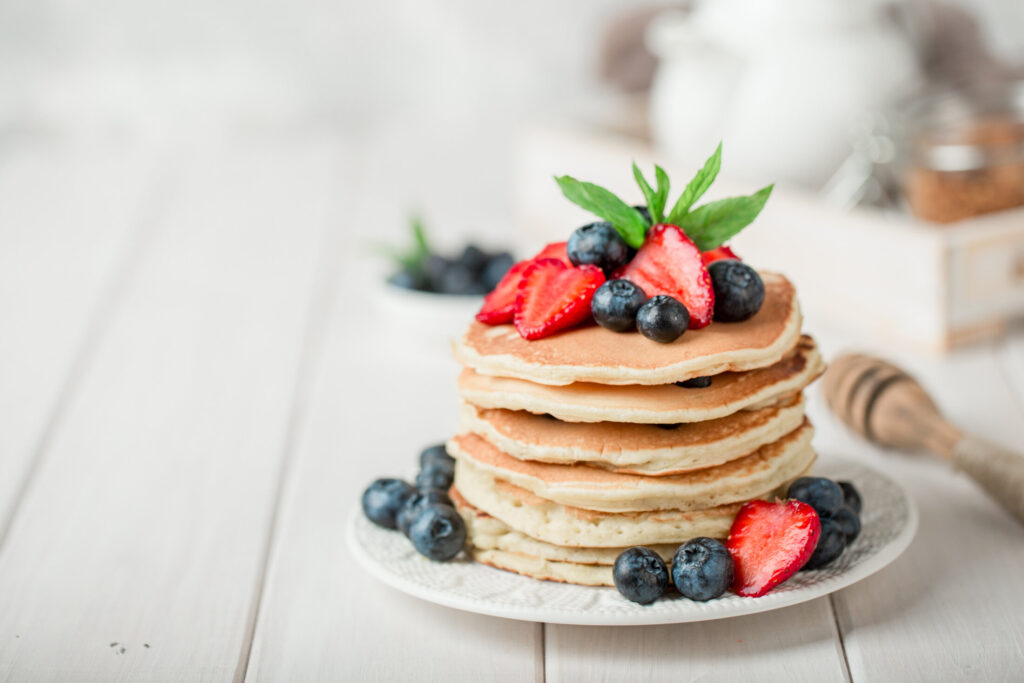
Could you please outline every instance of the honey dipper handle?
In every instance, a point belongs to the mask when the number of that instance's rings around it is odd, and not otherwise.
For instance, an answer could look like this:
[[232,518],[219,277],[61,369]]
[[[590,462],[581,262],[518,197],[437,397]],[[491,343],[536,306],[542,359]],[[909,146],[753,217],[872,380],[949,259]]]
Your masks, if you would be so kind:
[[982,487],[1006,509],[1024,524],[1024,457],[979,438],[971,436],[966,436],[954,446],[952,457],[954,467],[964,472]]

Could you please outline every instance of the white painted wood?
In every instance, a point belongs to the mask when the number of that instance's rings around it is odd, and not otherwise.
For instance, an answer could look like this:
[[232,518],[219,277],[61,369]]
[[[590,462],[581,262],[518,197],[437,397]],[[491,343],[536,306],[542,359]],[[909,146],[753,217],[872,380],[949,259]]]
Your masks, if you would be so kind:
[[[918,536],[905,554],[886,570],[836,594],[834,600],[853,680],[878,681],[934,680],[1018,680],[1024,668],[1024,572],[1024,528],[964,477],[955,475],[945,464],[927,456],[882,453],[853,437],[828,414],[819,390],[814,390],[808,407],[817,428],[816,445],[822,458],[838,455],[858,458],[888,473],[907,487],[919,506],[921,517]],[[990,345],[952,354],[942,360],[886,354],[918,377],[953,422],[1006,445],[1019,444],[1024,415],[1007,382],[1006,365],[1000,362],[999,348]],[[839,337],[819,328],[826,353],[836,352]]]
[[761,680],[818,681],[843,681],[845,676],[842,656],[835,633],[835,627],[827,597],[812,602],[772,612],[716,621],[666,626],[622,627],[546,626],[546,670],[548,683],[584,681],[684,681],[705,680],[742,682]]
[[56,430],[0,555],[0,679],[18,681],[231,680],[239,670],[257,591],[306,327],[338,149],[329,140],[293,138],[275,140],[236,140],[185,151],[179,186],[112,317]]
[[291,479],[283,505],[257,627],[247,680],[273,682],[327,680],[376,681],[518,681],[540,679],[542,671],[541,625],[465,613],[416,600],[377,582],[356,564],[344,544],[343,525],[365,486],[378,476],[403,476],[414,470],[420,449],[447,438],[455,427],[457,411],[454,382],[457,367],[447,354],[427,358],[395,352],[394,335],[412,335],[400,321],[387,322],[383,316],[354,325],[352,301],[373,301],[368,271],[353,258],[342,269],[346,276],[338,285],[322,364],[315,371],[316,381],[298,443]]
[[86,351],[90,325],[100,325],[105,304],[101,297],[115,286],[119,270],[130,264],[133,229],[138,228],[146,207],[158,194],[155,156],[127,146],[94,144],[60,145],[29,139],[4,147],[0,163],[0,536],[46,430],[71,379],[77,358]]

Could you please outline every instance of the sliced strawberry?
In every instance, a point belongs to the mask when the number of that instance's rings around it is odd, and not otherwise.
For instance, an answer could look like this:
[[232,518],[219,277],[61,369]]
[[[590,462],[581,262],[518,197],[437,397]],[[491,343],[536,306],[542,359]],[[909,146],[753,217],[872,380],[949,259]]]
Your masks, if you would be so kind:
[[476,316],[477,321],[491,325],[513,323],[516,297],[519,283],[526,268],[535,261],[542,258],[557,258],[567,265],[571,266],[566,250],[567,242],[559,242],[546,245],[538,254],[531,258],[519,262],[512,266],[499,282],[491,293],[486,296],[483,304]]
[[792,576],[808,561],[814,550],[821,532],[820,520],[816,511],[808,504],[794,500],[773,503],[762,500],[754,500],[744,504],[734,520],[726,545],[733,558],[735,566],[732,590],[740,596],[759,597]]
[[703,328],[711,322],[714,309],[714,294],[710,277],[695,243],[678,227],[673,225],[659,224],[650,229],[644,244],[630,263],[617,271],[612,277],[628,279],[641,288],[650,297],[661,294],[672,296],[685,305],[690,315],[690,329]]
[[718,260],[728,259],[741,260],[730,247],[723,245],[701,253],[701,257],[705,267]]
[[515,305],[514,323],[521,336],[528,340],[538,339],[583,322],[590,317],[590,306],[594,293],[605,281],[603,271],[595,266],[570,267],[558,259],[544,258],[533,262],[522,275]]

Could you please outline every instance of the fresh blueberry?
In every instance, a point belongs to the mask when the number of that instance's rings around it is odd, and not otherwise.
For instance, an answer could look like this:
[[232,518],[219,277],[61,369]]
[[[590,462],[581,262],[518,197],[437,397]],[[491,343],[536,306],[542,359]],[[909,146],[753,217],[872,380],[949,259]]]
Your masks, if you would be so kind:
[[836,481],[842,490],[845,504],[852,509],[855,513],[860,514],[862,510],[862,500],[860,494],[851,482],[847,481]]
[[464,520],[452,506],[440,504],[425,505],[415,517],[410,525],[408,535],[418,553],[436,561],[445,561],[453,558],[461,551],[465,544],[467,534]]
[[486,293],[486,290],[479,280],[476,273],[461,263],[456,262],[449,265],[437,282],[436,291],[443,294],[460,295],[477,295]]
[[429,464],[421,469],[416,478],[416,484],[417,488],[423,491],[432,490],[437,490],[445,492],[451,487],[454,477],[454,462],[436,461]]
[[405,289],[420,290],[425,288],[426,284],[425,280],[422,274],[413,270],[403,268],[390,276],[387,281],[391,285]]
[[848,544],[853,542],[859,534],[861,530],[861,523],[858,514],[851,508],[846,505],[843,505],[831,515],[831,519],[837,523],[843,532]]
[[636,205],[632,207],[640,213],[648,224],[651,224],[652,218],[649,210],[646,205]]
[[419,512],[428,505],[440,504],[452,506],[452,501],[446,493],[438,490],[431,490],[427,491],[418,491],[408,498],[401,507],[396,516],[396,528],[408,537],[409,529]]
[[712,281],[715,299],[714,320],[724,322],[737,322],[749,319],[760,310],[765,298],[765,289],[764,284],[758,273],[753,268],[737,260],[723,259],[712,263],[708,268]]
[[428,292],[442,292],[443,282],[452,263],[450,260],[436,254],[430,254],[422,261],[422,268]]
[[454,459],[448,453],[444,443],[433,445],[428,447],[421,452],[419,459],[419,464],[422,469],[433,463],[440,462],[450,463],[454,467]]
[[606,274],[610,274],[630,260],[633,254],[629,247],[611,224],[607,222],[596,222],[582,227],[573,232],[567,243],[567,253],[570,260],[574,265],[594,265],[600,267]]
[[507,252],[502,252],[492,256],[483,270],[480,276],[480,283],[486,288],[488,292],[494,289],[507,272],[514,264],[514,260],[511,254]]
[[480,274],[489,261],[489,255],[475,244],[467,244],[456,261],[475,275]]
[[399,510],[406,500],[415,493],[417,490],[402,480],[390,478],[382,478],[374,481],[364,492],[361,499],[363,511],[368,518],[376,524],[383,527],[392,529],[396,528],[396,516]]
[[642,305],[647,301],[647,296],[641,288],[628,280],[622,279],[614,279],[606,282],[597,289],[591,301],[591,312],[596,322],[603,327],[618,332],[623,332],[635,329],[637,313]]
[[816,548],[808,561],[802,569],[817,569],[827,565],[841,555],[846,546],[846,538],[840,525],[833,518],[823,517],[821,521],[821,533]]
[[680,382],[676,382],[676,385],[685,388],[705,388],[710,387],[713,379],[709,376],[704,376],[700,377],[696,377]]
[[688,309],[681,303],[669,295],[657,295],[648,300],[639,310],[637,314],[637,329],[646,337],[656,342],[667,343],[674,341],[682,335],[689,326],[690,318]]
[[664,594],[670,583],[669,573],[664,561],[658,554],[646,547],[638,546],[623,551],[617,558],[613,567],[613,580],[620,593],[629,600],[641,604],[649,604]]
[[806,503],[815,509],[821,517],[831,516],[843,503],[843,496],[842,489],[834,482],[826,478],[805,476],[799,478],[792,482],[788,490],[787,497]]
[[672,567],[672,578],[676,587],[683,596],[698,601],[706,601],[721,596],[731,584],[734,576],[734,563],[731,555],[726,547],[721,541],[705,537],[699,537],[691,540],[681,546],[674,555]]
[[671,430],[678,429],[681,425],[681,423],[672,423],[670,424],[656,424],[655,426],[659,428],[667,430]]

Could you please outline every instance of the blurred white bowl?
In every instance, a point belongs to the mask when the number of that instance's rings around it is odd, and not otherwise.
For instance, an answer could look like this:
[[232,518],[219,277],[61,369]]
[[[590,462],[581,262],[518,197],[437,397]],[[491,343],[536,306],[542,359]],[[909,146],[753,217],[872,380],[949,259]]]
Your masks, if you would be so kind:
[[461,335],[479,310],[484,296],[439,294],[401,288],[390,284],[382,279],[377,281],[373,294],[376,310],[380,313],[381,325],[390,344],[394,345],[393,352],[404,355],[451,359],[451,340]]

